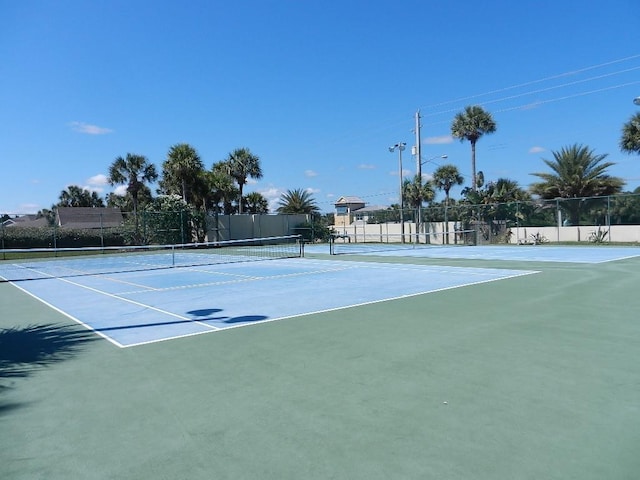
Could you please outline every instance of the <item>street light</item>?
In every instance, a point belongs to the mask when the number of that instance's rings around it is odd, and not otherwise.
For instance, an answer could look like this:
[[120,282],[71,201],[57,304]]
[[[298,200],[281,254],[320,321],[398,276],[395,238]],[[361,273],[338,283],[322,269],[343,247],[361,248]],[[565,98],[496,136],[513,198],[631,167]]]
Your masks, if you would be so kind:
[[640,106],[640,96],[635,98],[634,98],[633,102],[636,106]]
[[[417,176],[422,183],[422,173],[421,168],[424,164],[432,161],[438,158],[447,159],[449,155],[445,154],[441,154],[443,155],[438,155],[430,158],[422,162],[419,156],[417,158]],[[416,244],[419,243],[419,237],[421,229],[422,218],[421,209],[422,205],[418,205],[418,210],[416,230]]]
[[406,143],[400,142],[388,148],[392,154],[397,148],[399,156],[399,184],[400,188],[399,192],[400,204],[400,213],[401,235],[401,242],[404,243],[404,232],[403,201],[403,184],[402,161],[402,151],[405,149]]

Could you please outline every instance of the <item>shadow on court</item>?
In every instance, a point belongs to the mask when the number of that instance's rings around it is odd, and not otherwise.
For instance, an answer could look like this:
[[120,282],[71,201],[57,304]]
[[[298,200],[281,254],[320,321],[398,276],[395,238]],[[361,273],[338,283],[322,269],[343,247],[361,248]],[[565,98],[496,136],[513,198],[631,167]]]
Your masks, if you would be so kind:
[[[79,354],[89,343],[94,341],[98,338],[91,332],[81,327],[55,324],[32,325],[21,328],[15,327],[0,330],[0,393],[12,387],[8,383],[9,379],[26,378],[39,369],[69,359]],[[19,407],[19,404],[9,404],[2,402],[0,406],[0,415]]]
[[200,309],[198,310],[194,310],[187,312],[187,314],[197,318],[193,319],[195,320],[204,322],[209,321],[221,320],[224,324],[246,323],[263,321],[269,318],[268,316],[260,315],[249,315],[227,318],[229,317],[214,317],[213,314],[221,312],[223,309]]

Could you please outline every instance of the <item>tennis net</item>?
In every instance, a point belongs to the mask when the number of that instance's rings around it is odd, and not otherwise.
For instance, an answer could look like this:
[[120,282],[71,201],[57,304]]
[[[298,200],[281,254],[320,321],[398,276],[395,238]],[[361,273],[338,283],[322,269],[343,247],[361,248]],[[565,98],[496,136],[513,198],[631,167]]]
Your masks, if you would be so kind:
[[9,249],[0,250],[0,281],[15,281],[103,274],[182,267],[202,266],[240,262],[301,257],[304,257],[304,244],[300,235],[283,236],[187,244],[109,247]]
[[409,234],[335,234],[330,239],[329,245],[331,255],[350,254],[366,254],[384,251],[403,250],[420,248],[449,247],[475,244],[475,230],[458,230],[447,233]]

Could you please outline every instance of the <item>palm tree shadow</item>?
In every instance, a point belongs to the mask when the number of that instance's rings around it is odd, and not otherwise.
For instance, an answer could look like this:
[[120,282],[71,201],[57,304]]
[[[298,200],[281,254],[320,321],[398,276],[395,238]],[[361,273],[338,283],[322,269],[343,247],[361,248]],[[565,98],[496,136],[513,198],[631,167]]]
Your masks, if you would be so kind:
[[[28,377],[37,370],[71,358],[80,353],[88,344],[98,338],[91,332],[78,326],[57,324],[49,324],[45,325],[32,325],[25,327],[14,327],[0,330],[0,393],[11,387],[9,380]],[[18,407],[20,404],[8,404],[0,403],[0,415]]]

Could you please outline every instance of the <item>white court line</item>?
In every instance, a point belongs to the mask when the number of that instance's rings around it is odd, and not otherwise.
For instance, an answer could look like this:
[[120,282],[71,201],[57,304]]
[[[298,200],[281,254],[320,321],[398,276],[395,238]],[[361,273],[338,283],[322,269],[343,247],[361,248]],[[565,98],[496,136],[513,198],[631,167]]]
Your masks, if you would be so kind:
[[[221,330],[219,328],[197,320],[177,314],[142,303],[113,294],[91,287],[77,283],[67,279],[55,277],[51,277],[50,279],[64,282],[93,292],[102,295],[118,300],[158,312],[182,320],[195,323],[204,326],[212,331]],[[124,346],[85,323],[68,314],[62,310],[54,306],[37,296],[25,290],[14,283],[10,282],[11,284],[24,291],[36,299],[56,310],[89,329],[95,332],[104,338],[106,338],[119,347],[124,348]],[[31,269],[33,271],[40,274],[47,275],[46,273]]]
[[[269,280],[300,276],[320,274],[322,273],[342,271],[349,269],[352,266],[346,267],[303,272],[300,272],[267,276],[248,276],[231,280],[182,285],[160,288],[155,288],[154,291],[171,291],[185,289],[223,285],[227,285],[246,282]],[[117,295],[129,295],[148,292],[146,290],[134,291],[118,292]],[[209,272],[213,274],[218,272]]]

